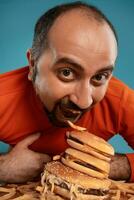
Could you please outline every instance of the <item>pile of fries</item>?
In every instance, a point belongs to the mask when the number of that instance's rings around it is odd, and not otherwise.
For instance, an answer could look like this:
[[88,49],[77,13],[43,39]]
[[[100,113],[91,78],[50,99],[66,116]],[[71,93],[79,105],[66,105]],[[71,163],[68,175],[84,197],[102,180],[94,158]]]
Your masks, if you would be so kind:
[[[4,186],[0,186],[0,200],[45,200],[42,196],[41,194],[43,189],[39,182],[28,182],[28,183],[21,185],[23,184],[8,184]],[[116,181],[112,181],[112,183],[110,191],[110,196],[111,196],[109,200],[134,200],[134,183],[127,183]]]
[[41,183],[37,182],[28,182],[28,183],[21,185],[23,184],[9,184],[1,186],[0,187],[0,200],[40,200],[40,196],[41,196],[39,192],[36,191],[36,187]]
[[112,184],[110,190],[111,200],[134,200],[134,183],[128,183],[117,181],[112,181]]

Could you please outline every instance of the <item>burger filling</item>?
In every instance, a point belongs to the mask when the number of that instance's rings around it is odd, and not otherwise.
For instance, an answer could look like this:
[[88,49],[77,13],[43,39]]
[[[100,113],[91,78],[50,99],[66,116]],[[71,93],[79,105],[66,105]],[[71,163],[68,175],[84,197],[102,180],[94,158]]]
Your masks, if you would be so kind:
[[75,185],[64,180],[60,178],[55,176],[56,175],[49,174],[49,172],[46,172],[44,181],[45,181],[48,187],[48,189],[52,191],[53,193],[52,188],[54,189],[54,185],[58,186],[69,191],[74,193],[77,197],[78,192],[79,193],[87,195],[91,195],[104,196],[108,194],[108,190],[102,189],[96,189],[92,188],[86,189],[82,188],[80,185]]

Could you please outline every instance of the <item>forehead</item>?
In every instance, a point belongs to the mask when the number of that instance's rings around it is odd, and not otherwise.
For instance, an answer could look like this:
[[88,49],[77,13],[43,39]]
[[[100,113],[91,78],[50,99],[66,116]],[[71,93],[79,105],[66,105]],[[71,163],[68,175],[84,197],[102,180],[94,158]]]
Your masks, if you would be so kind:
[[73,10],[69,12],[68,12],[62,16],[61,16],[56,20],[54,24],[50,30],[48,37],[50,46],[53,50],[56,56],[70,56],[81,61],[82,62],[86,62],[89,60],[99,60],[103,58],[104,62],[106,60],[109,62],[114,62],[116,57],[117,49],[116,41],[113,33],[109,26],[104,22],[101,23],[96,21],[96,20],[84,14],[79,10]]

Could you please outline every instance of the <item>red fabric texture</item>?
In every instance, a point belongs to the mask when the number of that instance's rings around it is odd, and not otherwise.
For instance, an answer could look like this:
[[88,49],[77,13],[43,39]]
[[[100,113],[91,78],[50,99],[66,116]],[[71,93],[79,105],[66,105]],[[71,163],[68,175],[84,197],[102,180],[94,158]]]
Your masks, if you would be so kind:
[[129,181],[130,182],[134,182],[134,153],[133,153],[126,154],[127,157],[129,161],[131,169],[131,175]]

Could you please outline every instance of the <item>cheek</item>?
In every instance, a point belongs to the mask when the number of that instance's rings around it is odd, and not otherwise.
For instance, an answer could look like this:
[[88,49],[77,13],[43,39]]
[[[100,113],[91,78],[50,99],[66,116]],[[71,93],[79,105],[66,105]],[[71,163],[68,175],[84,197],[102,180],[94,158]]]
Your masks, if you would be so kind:
[[53,99],[53,101],[57,99],[59,95],[58,96],[58,92],[55,91],[57,91],[57,87],[55,83],[50,81],[46,79],[42,79],[44,80],[36,81],[36,87],[38,90],[38,92],[37,92],[42,99],[43,97],[43,101]]
[[107,85],[103,85],[105,86],[98,87],[94,90],[93,97],[94,104],[95,103],[100,102],[104,97],[107,90]]
[[43,81],[42,81],[40,89],[41,88],[40,92],[41,90],[42,94],[47,95],[47,97],[53,98],[55,100],[62,98],[66,93],[65,87],[64,84],[61,84],[57,81],[50,81],[45,80]]
[[53,109],[54,106],[57,101],[62,98],[66,96],[67,95],[69,90],[68,89],[68,85],[63,83],[56,78],[54,77],[48,76],[50,77],[41,80],[37,78],[36,81],[36,89],[37,93],[40,97],[45,106],[50,110]]

